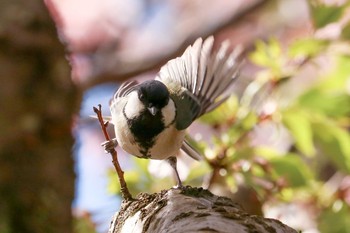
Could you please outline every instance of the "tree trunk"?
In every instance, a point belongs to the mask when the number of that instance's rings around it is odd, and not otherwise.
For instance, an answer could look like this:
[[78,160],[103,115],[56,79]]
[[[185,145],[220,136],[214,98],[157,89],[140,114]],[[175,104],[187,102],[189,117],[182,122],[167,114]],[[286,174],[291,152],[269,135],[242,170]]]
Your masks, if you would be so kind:
[[73,142],[71,134],[72,116],[76,106],[77,92],[70,80],[70,70],[66,60],[63,46],[58,40],[57,32],[42,0],[13,0],[0,2],[0,105],[1,109],[0,128],[0,232],[32,233],[37,232],[63,232],[68,233],[72,231],[71,206],[74,190],[74,181],[73,162],[71,153]]
[[296,231],[276,220],[248,214],[228,198],[216,196],[206,190],[199,188],[186,187],[182,189],[172,189],[153,194],[142,194],[138,196],[137,200],[124,202],[120,211],[113,218],[109,231],[109,233],[159,233],[206,232],[235,233],[254,232],[265,233],[296,233]]

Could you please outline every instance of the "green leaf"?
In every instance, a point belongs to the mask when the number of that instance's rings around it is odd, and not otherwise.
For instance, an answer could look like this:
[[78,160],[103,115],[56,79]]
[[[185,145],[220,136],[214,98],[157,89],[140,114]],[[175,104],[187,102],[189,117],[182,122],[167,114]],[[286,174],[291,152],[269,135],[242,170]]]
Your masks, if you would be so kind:
[[289,52],[288,50],[289,56],[290,56],[294,58],[297,57],[314,57],[325,49],[329,43],[329,41],[312,38],[304,38],[294,41],[289,47]]
[[318,112],[328,116],[335,117],[345,116],[350,114],[350,96],[345,93],[338,93],[328,92],[322,91],[318,89],[312,89],[300,96],[298,102],[304,107],[309,110]]
[[241,124],[242,129],[246,131],[250,130],[256,125],[258,121],[258,117],[256,113],[251,111],[242,119]]
[[345,172],[350,173],[350,136],[348,132],[344,129],[340,127],[334,122],[329,119],[323,117],[319,117],[312,126],[314,133],[314,137],[317,144],[320,148],[322,153],[330,159],[336,165]]
[[226,122],[234,119],[238,108],[238,99],[237,97],[233,95],[227,100],[212,112],[204,115],[199,119],[203,122],[212,125],[224,124]]
[[325,79],[321,81],[317,87],[323,90],[324,91],[343,91],[348,93],[347,89],[346,89],[348,85],[350,74],[350,56],[348,55],[340,55],[336,57],[335,62],[336,62],[333,69],[328,73],[324,75]]
[[288,128],[293,137],[294,138],[296,147],[303,153],[308,156],[311,156],[315,154],[315,150],[313,142],[313,135],[310,121],[309,120],[308,115],[303,111],[299,109],[294,108],[283,112],[282,117],[284,125]]
[[319,229],[321,232],[334,233],[350,233],[350,223],[349,219],[350,213],[350,209],[348,205],[347,207],[347,204],[339,200],[335,202],[331,208],[329,208],[322,212],[318,220],[320,224],[319,225]]
[[345,9],[345,5],[339,5],[341,6],[333,5],[326,5],[322,3],[315,3],[315,2],[310,4],[311,15],[315,28],[321,28],[327,25],[328,24],[338,21],[341,17],[342,16]]
[[270,162],[278,178],[279,177],[284,177],[287,181],[290,187],[299,187],[308,185],[309,183],[313,178],[312,172],[311,172],[309,168],[306,164],[299,156],[292,154],[288,154],[288,155],[277,157],[272,158],[269,162]]
[[256,154],[266,159],[270,160],[276,157],[280,157],[281,155],[274,149],[270,147],[263,146],[259,146],[254,148],[254,154]]
[[349,79],[350,75],[350,57],[340,55],[342,56],[337,56],[332,65],[330,65],[334,67],[329,73],[325,74],[323,78],[315,85],[310,89],[302,94],[298,99],[299,104],[304,108],[319,113],[329,116],[334,117],[339,117],[346,116],[350,115],[350,96],[347,89],[347,83]]
[[343,28],[341,33],[341,37],[346,40],[350,40],[350,22],[348,22]]
[[270,60],[268,56],[267,55],[267,46],[262,40],[258,40],[255,45],[256,46],[256,50],[249,55],[250,60],[256,64],[262,66],[267,66],[270,64]]
[[249,54],[249,57],[251,61],[257,65],[264,67],[270,68],[276,75],[280,74],[281,70],[282,61],[283,61],[282,57],[281,46],[278,40],[272,38],[266,43],[260,40],[257,41],[255,45],[256,47],[255,51]]

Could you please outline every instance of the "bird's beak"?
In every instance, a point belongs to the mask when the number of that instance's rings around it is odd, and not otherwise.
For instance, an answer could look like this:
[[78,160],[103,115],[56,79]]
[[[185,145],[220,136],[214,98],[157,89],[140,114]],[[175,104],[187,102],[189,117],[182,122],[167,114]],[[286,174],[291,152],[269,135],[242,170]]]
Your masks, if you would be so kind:
[[159,109],[153,106],[154,107],[149,107],[148,110],[153,116],[155,116],[159,110]]

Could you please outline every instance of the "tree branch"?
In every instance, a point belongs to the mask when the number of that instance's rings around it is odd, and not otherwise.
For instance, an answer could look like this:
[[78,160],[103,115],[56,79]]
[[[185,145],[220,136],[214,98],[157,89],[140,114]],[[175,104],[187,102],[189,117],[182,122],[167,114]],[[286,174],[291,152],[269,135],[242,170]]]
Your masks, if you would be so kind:
[[[157,70],[169,60],[181,54],[189,44],[191,44],[198,36],[205,37],[217,33],[225,28],[240,24],[245,18],[245,16],[252,14],[260,9],[271,1],[265,0],[254,0],[249,3],[244,5],[240,11],[233,13],[233,15],[222,22],[205,29],[198,30],[187,35],[182,35],[177,38],[177,45],[166,53],[160,54],[151,58],[147,57],[143,57],[130,61],[128,57],[125,62],[122,57],[116,60],[114,65],[110,65],[114,69],[106,69],[96,75],[83,80],[79,84],[84,89],[86,89],[97,84],[112,81],[124,81],[132,77],[134,77],[148,71]],[[114,62],[111,58],[107,62]],[[114,58],[118,56],[115,54]]]
[[274,219],[263,218],[263,217],[249,214],[243,210],[229,198],[216,196],[204,189],[187,186],[182,189],[171,189],[152,194],[141,193],[135,201],[123,204],[119,212],[114,215],[109,229],[109,233],[118,233],[141,232],[146,233],[169,232],[220,232],[224,233],[233,232],[240,233],[251,232],[272,233],[270,232],[287,233],[298,233],[295,230]]
[[[133,200],[133,199],[127,187],[127,185],[124,178],[124,173],[120,166],[118,159],[117,153],[115,149],[113,149],[110,153],[112,157],[112,161],[116,171],[118,175],[119,181],[121,187],[121,191],[122,197],[124,200],[129,201]],[[94,111],[97,115],[101,128],[106,140],[109,141],[110,139],[106,128],[108,124],[108,121],[104,122],[101,111],[101,103],[100,105],[99,103],[98,108],[94,107],[93,108]]]

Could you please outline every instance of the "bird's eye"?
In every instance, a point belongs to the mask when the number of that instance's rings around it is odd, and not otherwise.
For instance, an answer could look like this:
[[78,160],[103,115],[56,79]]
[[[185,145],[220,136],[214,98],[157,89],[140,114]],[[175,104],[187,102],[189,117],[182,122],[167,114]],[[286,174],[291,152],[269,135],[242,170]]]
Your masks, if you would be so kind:
[[145,96],[142,92],[140,95],[139,93],[139,98],[140,100],[144,100],[145,98]]

